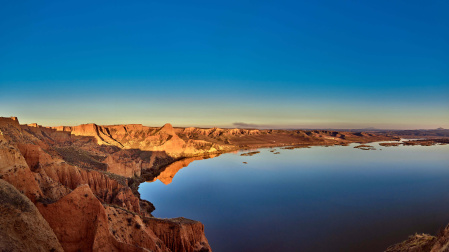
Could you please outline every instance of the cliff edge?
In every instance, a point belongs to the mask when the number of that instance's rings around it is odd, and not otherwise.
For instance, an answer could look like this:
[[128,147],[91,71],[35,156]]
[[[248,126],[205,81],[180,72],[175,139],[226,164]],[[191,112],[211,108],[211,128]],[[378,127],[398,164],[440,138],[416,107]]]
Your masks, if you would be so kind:
[[[365,142],[395,139],[391,137],[372,134],[315,130],[310,131],[296,130],[275,130],[203,128],[176,128],[169,124],[159,127],[149,127],[138,124],[101,126],[92,123],[75,126],[44,127],[36,123],[21,125],[16,117],[7,118],[0,117],[0,175],[2,190],[2,228],[13,229],[11,225],[32,226],[29,231],[18,228],[19,233],[1,233],[1,244],[6,244],[5,249],[19,250],[72,251],[204,251],[212,251],[204,232],[204,227],[200,222],[183,218],[165,219],[154,218],[151,213],[156,208],[149,202],[141,199],[137,189],[140,182],[157,179],[169,184],[175,173],[190,162],[201,159],[206,154],[210,156],[240,149],[281,146],[342,145],[354,142]],[[33,234],[33,228],[43,230]]]

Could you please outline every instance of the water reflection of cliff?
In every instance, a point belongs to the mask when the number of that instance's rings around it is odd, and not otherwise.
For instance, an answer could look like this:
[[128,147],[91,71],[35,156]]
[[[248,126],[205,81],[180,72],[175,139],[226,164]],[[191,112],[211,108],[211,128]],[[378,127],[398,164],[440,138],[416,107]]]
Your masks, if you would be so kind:
[[221,154],[214,154],[216,155],[201,156],[186,158],[183,159],[175,162],[165,167],[165,169],[156,177],[152,180],[146,181],[149,182],[153,182],[157,180],[159,180],[166,185],[170,184],[178,171],[187,166],[194,161],[212,158],[219,156]]

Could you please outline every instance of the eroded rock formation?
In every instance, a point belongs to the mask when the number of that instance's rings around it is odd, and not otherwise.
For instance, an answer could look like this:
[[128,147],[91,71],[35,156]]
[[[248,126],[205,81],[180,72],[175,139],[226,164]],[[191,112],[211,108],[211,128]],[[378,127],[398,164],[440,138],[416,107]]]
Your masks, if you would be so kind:
[[[175,219],[158,220],[150,215],[154,208],[152,204],[139,198],[128,185],[132,177],[140,176],[142,171],[151,172],[175,160],[163,151],[154,152],[131,149],[122,149],[119,144],[98,145],[98,135],[78,136],[70,133],[36,125],[19,125],[17,118],[0,118],[0,170],[2,201],[0,209],[2,211],[0,241],[1,250],[36,251],[206,251],[211,250],[204,235],[204,228],[200,222]],[[94,124],[77,130],[77,132],[85,133],[97,128]],[[110,141],[99,128],[98,133],[102,140]],[[27,225],[34,226],[27,230]]]
[[0,250],[1,251],[63,251],[62,247],[52,229],[33,203],[26,196],[19,192],[16,188],[0,178]]
[[[17,118],[1,118],[0,120],[0,175],[2,190],[7,192],[6,200],[17,199],[25,205],[26,209],[14,204],[1,204],[1,211],[10,211],[16,215],[2,214],[2,226],[11,227],[11,223],[28,223],[43,230],[42,236],[29,234],[29,239],[36,242],[31,245],[20,242],[13,246],[13,241],[24,239],[19,233],[6,234],[1,232],[1,238],[8,241],[5,249],[31,250],[104,251],[210,251],[211,249],[204,234],[204,226],[199,222],[182,218],[168,219],[158,219],[151,216],[154,207],[150,202],[139,199],[138,184],[146,179],[152,180],[159,179],[165,183],[170,183],[176,172],[195,160],[203,159],[203,155],[217,155],[223,152],[273,146],[301,146],[347,144],[353,142],[366,142],[378,140],[391,140],[391,137],[362,133],[324,131],[280,130],[175,128],[168,123],[159,128],[143,126],[138,124],[105,126],[90,124],[76,126],[44,127],[38,124],[20,125]],[[43,238],[49,240],[47,245],[40,243]],[[4,220],[5,216],[11,216],[11,220]]]
[[101,126],[94,124],[86,124],[78,126],[70,127],[62,126],[50,128],[62,132],[66,132],[76,136],[92,136],[98,144],[116,146],[125,149],[137,149],[143,151],[163,151],[172,157],[187,157],[228,151],[245,148],[258,148],[263,147],[306,144],[311,145],[324,145],[345,144],[353,142],[368,142],[384,140],[391,140],[392,137],[360,132],[341,132],[322,130],[314,130],[310,131],[298,130],[269,130],[247,129],[229,129],[213,128],[207,129],[190,127],[188,128],[174,128],[171,124],[166,124],[159,128],[144,126],[139,124],[123,125]]

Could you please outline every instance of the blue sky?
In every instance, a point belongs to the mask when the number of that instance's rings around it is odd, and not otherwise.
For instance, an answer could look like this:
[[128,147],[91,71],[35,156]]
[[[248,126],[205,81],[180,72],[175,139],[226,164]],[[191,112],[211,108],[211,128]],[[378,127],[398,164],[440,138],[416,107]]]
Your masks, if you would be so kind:
[[126,1],[75,1],[4,1],[0,10],[0,116],[18,116],[21,123],[37,122],[44,125],[71,125],[94,122],[100,124],[137,123],[156,126],[169,122],[176,126],[212,126],[231,127],[235,125],[249,124],[262,127],[333,128],[424,128],[449,127],[449,2],[441,0],[430,1],[328,1]]

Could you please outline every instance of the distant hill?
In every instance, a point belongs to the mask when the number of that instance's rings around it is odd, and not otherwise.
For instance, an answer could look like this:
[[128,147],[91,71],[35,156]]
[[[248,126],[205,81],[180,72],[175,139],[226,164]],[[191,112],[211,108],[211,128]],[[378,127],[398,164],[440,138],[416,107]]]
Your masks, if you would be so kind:
[[406,138],[427,138],[431,137],[432,138],[449,137],[449,129],[437,128],[439,129],[421,130],[391,130],[379,131],[376,133],[385,133],[400,136]]

